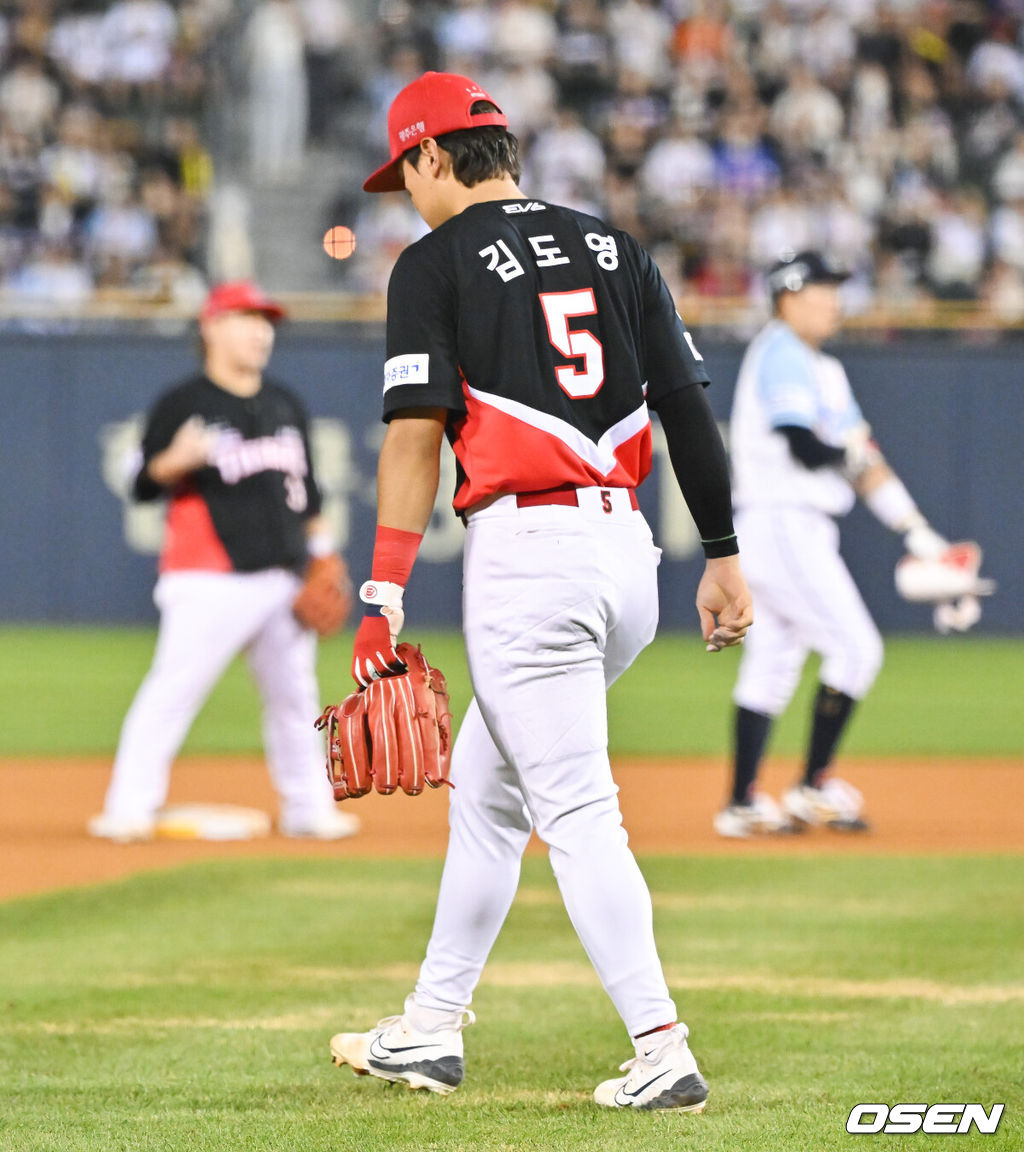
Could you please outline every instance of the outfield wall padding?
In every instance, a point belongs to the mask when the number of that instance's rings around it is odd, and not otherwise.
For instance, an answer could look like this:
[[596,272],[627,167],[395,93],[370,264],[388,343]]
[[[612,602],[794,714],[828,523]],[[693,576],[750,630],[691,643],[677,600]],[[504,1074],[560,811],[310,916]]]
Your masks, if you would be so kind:
[[[161,389],[194,370],[194,336],[181,328],[166,336],[130,331],[0,334],[0,384],[4,414],[0,430],[3,483],[0,498],[0,619],[10,622],[140,623],[156,620],[151,598],[160,514],[128,505],[123,498],[140,418]],[[867,416],[887,454],[936,528],[952,538],[976,538],[985,550],[985,573],[998,581],[998,592],[987,604],[979,632],[1024,632],[1024,448],[1024,370],[1016,343],[976,344],[942,335],[871,344],[837,345]],[[295,327],[282,329],[271,368],[303,395],[315,421],[316,451],[332,517],[357,580],[367,572],[372,545],[376,454],[383,429],[379,421],[383,336],[378,326]],[[664,550],[661,577],[663,626],[690,628],[696,624],[692,601],[701,566],[693,526],[674,488],[662,444],[657,446],[655,472],[641,491],[641,503]],[[892,570],[901,553],[900,542],[859,506],[843,525],[843,552],[882,630],[931,630],[930,610],[900,602],[893,588]],[[443,493],[407,595],[407,618],[454,626],[460,619],[462,524],[444,509],[455,477],[447,449]],[[705,338],[699,342],[715,382],[709,394],[718,419],[726,421],[742,347]]]

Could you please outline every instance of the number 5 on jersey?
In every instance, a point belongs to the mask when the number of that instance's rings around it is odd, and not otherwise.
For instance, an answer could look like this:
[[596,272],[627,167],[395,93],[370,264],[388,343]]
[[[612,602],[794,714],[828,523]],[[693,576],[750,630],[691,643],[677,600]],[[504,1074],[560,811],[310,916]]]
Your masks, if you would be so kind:
[[596,314],[597,307],[593,289],[587,288],[573,291],[540,293],[539,298],[544,312],[550,343],[567,359],[582,362],[577,365],[556,366],[555,374],[560,387],[572,398],[592,398],[604,384],[603,348],[596,336],[586,329],[573,329],[568,322],[573,318]]

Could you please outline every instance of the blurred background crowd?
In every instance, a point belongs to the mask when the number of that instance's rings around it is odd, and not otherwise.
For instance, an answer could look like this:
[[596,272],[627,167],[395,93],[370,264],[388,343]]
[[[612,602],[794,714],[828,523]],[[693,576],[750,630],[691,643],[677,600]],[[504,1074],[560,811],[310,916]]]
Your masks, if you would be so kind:
[[[856,272],[846,299],[851,311],[885,308],[898,315],[935,301],[969,306],[1002,325],[1024,321],[1024,0],[237,0],[5,0],[0,12],[0,299],[70,309],[89,301],[139,299],[191,306],[211,279],[253,274],[273,290],[380,293],[397,253],[423,230],[403,195],[364,197],[360,180],[386,156],[385,112],[395,92],[427,67],[469,73],[505,107],[525,149],[527,193],[584,208],[632,231],[652,250],[679,300],[752,299],[760,293],[759,272],[783,250],[820,246]],[[344,264],[327,261],[318,240],[332,222],[354,225],[360,246]]]

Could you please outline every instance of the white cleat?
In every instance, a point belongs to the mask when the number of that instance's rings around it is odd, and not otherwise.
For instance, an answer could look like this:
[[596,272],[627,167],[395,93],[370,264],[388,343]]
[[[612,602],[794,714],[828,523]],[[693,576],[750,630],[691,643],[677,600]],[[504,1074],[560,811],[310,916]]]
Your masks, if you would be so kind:
[[154,817],[141,816],[133,817],[116,817],[103,812],[89,819],[87,826],[88,834],[94,838],[105,839],[116,843],[125,844],[152,840],[155,834],[156,822]]
[[732,804],[714,815],[713,822],[714,829],[720,836],[728,838],[748,838],[755,835],[769,835],[791,833],[798,829],[772,798],[764,793],[756,792],[747,804]]
[[863,798],[861,793],[846,781],[830,776],[820,786],[798,785],[783,794],[782,804],[786,813],[795,820],[808,825],[825,826],[841,831],[866,831],[870,826],[863,817]]
[[626,1077],[604,1081],[595,1089],[594,1099],[597,1104],[606,1107],[700,1113],[704,1110],[709,1092],[686,1041],[688,1033],[685,1025],[677,1024],[672,1029],[636,1040],[637,1056],[621,1065],[620,1070],[628,1072]]
[[450,1094],[461,1084],[464,1074],[462,1029],[475,1021],[475,1015],[467,1009],[464,1013],[453,1014],[449,1025],[427,1032],[417,1031],[404,1015],[387,1017],[379,1021],[375,1029],[362,1033],[339,1033],[331,1038],[330,1047],[333,1063],[339,1066],[350,1065],[356,1075],[371,1075],[387,1081],[406,1083],[410,1089],[422,1089],[442,1095]]
[[289,838],[303,838],[326,841],[343,839],[357,834],[361,827],[361,821],[354,814],[335,809],[300,818],[290,818],[282,817],[279,828],[282,835]]

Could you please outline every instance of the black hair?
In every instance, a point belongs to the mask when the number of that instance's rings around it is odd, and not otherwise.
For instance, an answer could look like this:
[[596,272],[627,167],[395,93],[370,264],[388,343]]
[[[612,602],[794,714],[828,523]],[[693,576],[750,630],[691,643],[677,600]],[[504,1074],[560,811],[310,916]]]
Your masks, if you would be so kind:
[[[441,135],[436,138],[438,145],[451,156],[453,173],[458,181],[469,188],[483,181],[508,176],[518,183],[523,172],[518,138],[501,125],[487,125],[482,127],[459,130]],[[480,100],[471,105],[471,114],[491,113],[501,111],[492,102]],[[417,166],[421,149],[418,144],[402,155],[400,164],[406,160]]]

